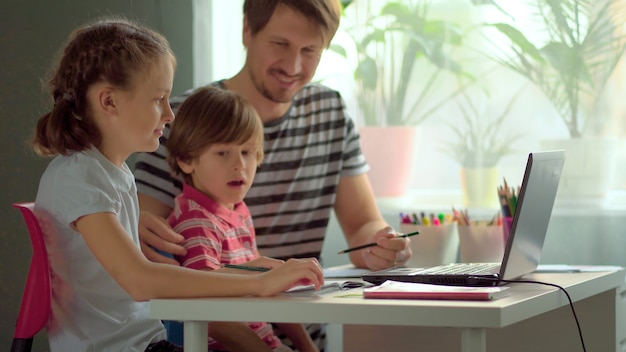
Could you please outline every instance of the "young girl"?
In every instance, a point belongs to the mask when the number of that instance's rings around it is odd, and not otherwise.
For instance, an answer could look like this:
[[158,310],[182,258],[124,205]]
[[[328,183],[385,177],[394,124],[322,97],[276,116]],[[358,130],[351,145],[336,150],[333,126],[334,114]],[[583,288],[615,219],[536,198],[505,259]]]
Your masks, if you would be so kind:
[[168,103],[176,62],[166,39],[156,32],[123,20],[105,20],[83,26],[72,33],[53,76],[49,82],[54,102],[53,110],[40,118],[35,131],[34,148],[38,154],[55,157],[42,175],[35,203],[35,211],[45,233],[52,271],[52,318],[47,331],[51,351],[175,351],[180,350],[165,341],[165,330],[160,321],[149,318],[149,300],[155,298],[256,295],[269,296],[299,284],[314,284],[318,289],[324,278],[316,260],[291,260],[284,263],[260,259],[263,265],[274,269],[257,275],[239,275],[201,271],[151,262],[141,254],[138,236],[139,211],[134,178],[125,161],[134,152],[156,150],[165,124],[175,119]]
[[[222,267],[228,264],[242,264],[259,258],[251,215],[243,199],[252,184],[257,168],[263,158],[263,124],[253,107],[236,93],[209,86],[195,91],[180,107],[167,142],[169,165],[174,174],[184,179],[183,192],[175,200],[175,207],[168,220],[173,230],[185,237],[186,255],[176,257],[183,266],[201,270],[228,271]],[[209,325],[209,348],[217,350],[240,351],[292,351],[289,347],[282,345],[280,339],[273,334],[271,325],[266,323],[239,323],[213,322]],[[300,352],[318,350],[302,324],[276,324],[290,339]]]

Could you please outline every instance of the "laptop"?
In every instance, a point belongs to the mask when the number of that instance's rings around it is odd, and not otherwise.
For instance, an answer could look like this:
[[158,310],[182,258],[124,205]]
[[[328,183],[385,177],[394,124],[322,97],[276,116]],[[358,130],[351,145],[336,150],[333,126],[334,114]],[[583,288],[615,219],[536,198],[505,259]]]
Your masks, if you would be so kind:
[[503,258],[501,263],[454,263],[425,268],[411,268],[407,267],[395,268],[372,272],[362,275],[362,279],[371,283],[380,284],[387,280],[421,283],[464,286],[496,286],[500,280],[512,280],[535,271],[539,263],[565,159],[565,152],[561,150],[529,153],[527,162],[519,194],[518,202],[512,223]]

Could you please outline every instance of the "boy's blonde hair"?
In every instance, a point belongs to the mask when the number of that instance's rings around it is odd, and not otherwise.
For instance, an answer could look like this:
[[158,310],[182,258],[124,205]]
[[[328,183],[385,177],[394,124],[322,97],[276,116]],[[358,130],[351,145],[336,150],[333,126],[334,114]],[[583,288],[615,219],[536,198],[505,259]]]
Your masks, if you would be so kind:
[[262,162],[264,156],[263,147],[263,124],[253,106],[236,93],[211,86],[208,86],[197,90],[180,105],[175,120],[171,126],[170,134],[166,142],[166,146],[168,150],[168,163],[174,175],[182,175],[186,183],[193,185],[190,175],[183,172],[177,162],[191,162],[202,154],[206,149],[215,144],[244,143],[252,139],[256,147],[258,164]]

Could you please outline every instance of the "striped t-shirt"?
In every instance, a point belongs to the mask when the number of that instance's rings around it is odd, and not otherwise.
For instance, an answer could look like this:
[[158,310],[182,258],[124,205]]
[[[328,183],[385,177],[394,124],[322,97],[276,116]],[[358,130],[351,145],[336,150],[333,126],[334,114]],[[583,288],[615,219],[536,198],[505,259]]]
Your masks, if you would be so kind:
[[[291,106],[282,118],[264,125],[264,161],[259,167],[253,183],[245,199],[253,218],[258,249],[261,255],[283,259],[294,257],[315,257],[319,259],[331,211],[335,202],[337,186],[341,177],[358,175],[367,172],[369,168],[359,147],[359,137],[353,121],[346,115],[344,102],[339,93],[319,84],[309,84],[295,95]],[[151,153],[139,153],[136,160],[135,171],[138,192],[151,196],[170,206],[174,207],[174,197],[182,191],[182,181],[171,176],[166,159],[167,150],[163,144],[169,134],[169,127],[165,128],[159,149]],[[172,106],[174,111],[194,90],[172,99]],[[223,88],[222,81],[213,84]]]

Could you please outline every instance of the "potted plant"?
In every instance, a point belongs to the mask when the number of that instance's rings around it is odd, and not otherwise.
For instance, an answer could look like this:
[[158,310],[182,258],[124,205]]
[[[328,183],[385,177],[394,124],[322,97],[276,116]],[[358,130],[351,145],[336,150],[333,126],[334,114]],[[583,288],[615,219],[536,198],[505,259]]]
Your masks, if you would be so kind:
[[[556,141],[544,141],[542,148],[547,149],[566,149],[568,153],[559,193],[568,195],[603,196],[610,184],[615,152],[617,145],[615,139],[597,138],[604,123],[608,120],[598,109],[603,89],[620,61],[626,47],[626,12],[619,0],[534,0],[538,27],[520,29],[509,23],[493,23],[487,24],[506,37],[510,43],[509,50],[503,50],[495,60],[523,76],[536,85],[552,103],[569,132],[569,139]],[[529,30],[547,35],[547,40],[532,42]]]
[[[431,116],[473,81],[472,77],[452,55],[454,49],[463,46],[463,31],[456,22],[432,18],[431,13],[432,0],[399,0],[386,2],[378,12],[372,13],[372,4],[368,1],[365,7],[365,18],[347,30],[353,40],[358,61],[354,73],[357,90],[357,99],[361,115],[359,120],[362,149],[371,166],[370,179],[378,196],[398,196],[403,194],[411,177],[411,170],[402,168],[413,164],[413,152],[418,135],[416,126]],[[331,45],[331,49],[345,56],[347,48]],[[347,9],[357,2],[344,1],[344,17],[349,16]],[[395,179],[390,179],[390,170],[394,170]],[[419,78],[415,73],[419,68]],[[355,9],[354,13],[363,14]]]
[[505,156],[516,152],[511,145],[520,138],[522,134],[510,133],[503,133],[502,127],[511,110],[520,95],[515,93],[503,110],[494,117],[492,112],[483,103],[480,109],[477,102],[485,100],[470,96],[468,92],[463,92],[462,100],[458,101],[458,106],[462,116],[462,124],[457,122],[448,124],[455,138],[453,143],[447,143],[442,147],[442,151],[461,165],[461,183],[464,202],[465,207],[498,207],[498,199],[496,191],[500,177],[499,161]]
[[[416,125],[422,122],[461,90],[461,86],[452,87],[444,98],[437,98],[433,93],[439,80],[444,79],[446,74],[456,82],[456,78],[464,76],[470,77],[452,55],[452,51],[463,44],[463,35],[461,27],[454,22],[431,18],[431,0],[413,1],[389,1],[381,8],[378,14],[367,13],[365,22],[349,31],[355,40],[358,62],[354,74],[360,93],[358,98],[365,125],[376,126],[397,126]],[[414,69],[423,64],[430,72],[421,78],[422,85],[410,85]],[[425,106],[429,98],[436,99],[436,102]]]

